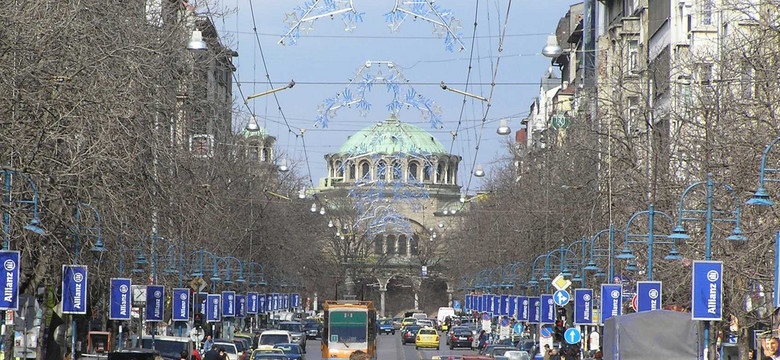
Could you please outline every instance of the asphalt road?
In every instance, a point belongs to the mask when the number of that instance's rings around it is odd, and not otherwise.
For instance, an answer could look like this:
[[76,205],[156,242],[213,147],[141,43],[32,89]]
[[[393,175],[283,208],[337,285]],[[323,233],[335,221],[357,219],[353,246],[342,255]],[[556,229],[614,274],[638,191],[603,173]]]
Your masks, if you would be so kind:
[[[476,351],[472,351],[466,348],[457,348],[450,351],[443,340],[439,350],[433,349],[422,349],[416,350],[414,344],[401,345],[399,331],[395,335],[379,335],[377,342],[377,360],[429,360],[435,355],[453,355],[476,354]],[[308,340],[307,345],[307,349],[306,360],[318,360],[322,359],[320,349],[320,340]]]

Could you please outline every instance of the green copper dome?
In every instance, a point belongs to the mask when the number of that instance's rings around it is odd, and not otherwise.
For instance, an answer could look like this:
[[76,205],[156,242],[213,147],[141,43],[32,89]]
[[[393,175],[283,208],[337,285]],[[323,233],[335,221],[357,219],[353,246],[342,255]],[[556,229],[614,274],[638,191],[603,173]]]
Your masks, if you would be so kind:
[[426,131],[416,126],[401,122],[392,114],[388,119],[361,130],[352,135],[339,149],[338,153],[356,155],[369,153],[384,154],[420,154],[424,155],[435,154],[448,154],[444,147],[436,138]]
[[245,128],[241,131],[239,132],[239,136],[246,138],[257,136],[261,138],[265,138],[269,136],[268,132],[263,128],[259,126],[258,130],[249,130]]

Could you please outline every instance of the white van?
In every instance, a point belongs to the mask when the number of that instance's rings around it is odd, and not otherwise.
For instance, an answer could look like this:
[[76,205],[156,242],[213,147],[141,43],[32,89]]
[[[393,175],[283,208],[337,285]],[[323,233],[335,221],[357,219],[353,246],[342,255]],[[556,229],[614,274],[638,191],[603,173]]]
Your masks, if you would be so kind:
[[450,307],[441,307],[438,309],[437,318],[437,323],[438,323],[440,327],[445,323],[446,318],[454,319],[455,317],[455,313],[454,308]]
[[261,333],[259,339],[258,343],[258,347],[264,345],[268,345],[272,346],[281,343],[292,343],[292,337],[290,331],[278,330],[268,330]]

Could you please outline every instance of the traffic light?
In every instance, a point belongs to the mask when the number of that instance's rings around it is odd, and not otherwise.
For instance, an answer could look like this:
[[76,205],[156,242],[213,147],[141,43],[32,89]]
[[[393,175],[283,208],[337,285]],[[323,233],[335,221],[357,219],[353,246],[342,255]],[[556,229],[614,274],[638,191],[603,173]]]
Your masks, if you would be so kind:
[[200,327],[202,327],[203,323],[202,314],[196,312],[194,315],[194,326],[195,328]]
[[557,320],[555,324],[554,333],[553,335],[554,341],[558,342],[562,342],[565,340],[564,337],[565,328],[563,320]]

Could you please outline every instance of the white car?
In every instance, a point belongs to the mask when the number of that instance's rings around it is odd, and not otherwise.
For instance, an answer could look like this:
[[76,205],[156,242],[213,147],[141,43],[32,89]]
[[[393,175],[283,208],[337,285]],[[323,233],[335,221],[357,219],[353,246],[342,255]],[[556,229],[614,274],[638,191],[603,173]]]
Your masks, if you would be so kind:
[[424,327],[429,327],[434,328],[433,323],[431,320],[427,320],[419,320],[417,321],[417,325]]
[[290,331],[280,330],[268,330],[261,333],[258,343],[258,347],[264,345],[268,345],[272,346],[281,343],[292,343],[292,337]]
[[505,351],[504,356],[510,360],[530,360],[531,358],[527,351]]
[[216,345],[218,349],[224,349],[227,356],[229,360],[238,360],[240,355],[235,345],[232,341],[218,339],[214,341],[214,345]]

